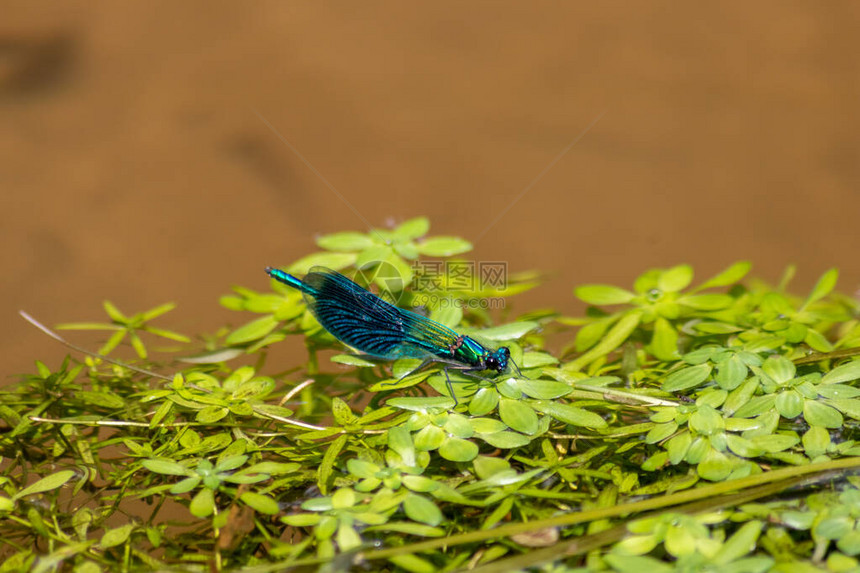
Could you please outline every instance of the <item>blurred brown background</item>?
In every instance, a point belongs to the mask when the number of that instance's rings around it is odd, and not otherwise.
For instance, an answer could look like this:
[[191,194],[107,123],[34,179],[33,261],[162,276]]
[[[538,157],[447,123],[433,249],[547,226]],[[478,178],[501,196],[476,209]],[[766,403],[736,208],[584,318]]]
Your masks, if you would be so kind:
[[[842,269],[841,290],[854,292],[860,282],[858,247],[860,116],[860,3],[719,2],[707,5],[676,2],[437,2],[285,2],[251,3],[165,2],[52,4],[0,2],[0,175],[2,252],[0,384],[18,372],[32,372],[36,356],[55,366],[66,351],[20,320],[15,310],[24,308],[47,323],[102,319],[101,301],[108,298],[130,313],[173,300],[180,308],[158,324],[191,333],[246,319],[218,308],[217,298],[235,284],[266,289],[264,265],[288,263],[314,249],[314,235],[367,227],[267,126],[267,121],[375,226],[424,214],[431,217],[433,233],[476,238],[475,260],[506,260],[511,270],[540,269],[554,273],[543,288],[514,299],[519,310],[545,305],[576,312],[571,286],[589,281],[627,284],[646,267],[692,262],[700,279],[737,259],[750,258],[756,275],[775,281],[787,263],[800,264],[796,290],[804,290],[831,265]],[[602,113],[601,119],[512,209],[509,204]]]

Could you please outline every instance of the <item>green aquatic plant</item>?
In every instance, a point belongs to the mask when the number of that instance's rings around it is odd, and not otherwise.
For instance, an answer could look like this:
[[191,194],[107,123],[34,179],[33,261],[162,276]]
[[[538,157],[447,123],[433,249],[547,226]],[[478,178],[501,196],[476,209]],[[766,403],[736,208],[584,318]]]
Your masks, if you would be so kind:
[[[838,273],[828,270],[804,298],[790,295],[787,278],[776,286],[745,278],[752,266],[743,261],[696,285],[690,265],[645,271],[629,290],[607,285],[579,286],[574,294],[591,306],[582,318],[547,312],[515,315],[510,297],[537,285],[536,273],[511,273],[503,285],[488,275],[464,285],[461,275],[470,243],[454,237],[426,237],[430,222],[420,217],[393,228],[319,237],[320,251],[284,268],[301,276],[316,264],[342,271],[384,297],[495,348],[506,345],[520,370],[470,377],[432,367],[416,371],[418,358],[388,362],[349,352],[317,322],[300,293],[273,281],[269,291],[237,287],[220,302],[237,313],[238,326],[222,328],[217,334],[187,337],[162,328],[172,304],[128,317],[106,302],[109,322],[65,324],[63,328],[106,329],[112,333],[96,357],[76,354],[54,368],[37,361],[35,371],[0,392],[0,571],[232,571],[337,570],[356,565],[380,571],[509,570],[680,571],[857,570],[860,545],[857,421],[860,417],[860,303],[834,291]],[[308,357],[282,372],[269,367],[269,353],[302,340]],[[546,346],[544,333],[553,331],[570,340],[559,351]],[[174,346],[161,353],[147,347],[152,336],[169,338]],[[505,313],[493,313],[486,300],[504,301]]]

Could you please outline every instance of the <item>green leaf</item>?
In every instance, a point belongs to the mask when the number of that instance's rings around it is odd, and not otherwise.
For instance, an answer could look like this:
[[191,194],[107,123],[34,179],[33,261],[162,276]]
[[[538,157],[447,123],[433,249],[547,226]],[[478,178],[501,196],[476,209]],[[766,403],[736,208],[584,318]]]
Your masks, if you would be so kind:
[[694,366],[687,367],[674,372],[667,377],[662,386],[662,390],[669,392],[679,392],[693,388],[705,382],[711,374],[712,368],[710,364],[705,363]]
[[176,303],[165,303],[142,313],[140,316],[143,321],[147,322],[152,320],[166,313],[171,311],[176,308]]
[[238,384],[240,385],[234,390],[231,396],[232,400],[239,400],[260,399],[266,396],[274,389],[276,384],[272,378],[259,376]]
[[[444,430],[453,436],[460,438],[469,438],[474,434],[474,430],[468,418],[459,414],[454,413],[450,413],[446,422],[444,425]],[[393,430],[389,430],[389,436],[391,432]]]
[[672,422],[658,423],[646,434],[645,442],[651,444],[659,442],[669,437],[678,429],[678,424],[673,421]]
[[158,408],[150,421],[150,428],[154,428],[158,426],[165,418],[170,412],[173,408],[173,402],[165,401]]
[[840,365],[824,375],[820,382],[822,384],[835,384],[860,379],[860,359],[856,359]]
[[516,379],[509,378],[495,384],[495,388],[499,393],[503,397],[515,400],[520,400],[523,396]]
[[323,495],[328,492],[328,483],[333,471],[333,467],[335,461],[346,444],[347,440],[347,435],[340,435],[332,442],[326,450],[319,468],[317,482]]
[[417,249],[417,245],[413,242],[398,242],[393,245],[394,253],[403,259],[410,260],[418,259],[420,255]]
[[267,335],[278,326],[278,321],[275,320],[273,316],[263,316],[244,325],[229,334],[225,339],[225,343],[229,345],[237,345],[242,344],[259,339]]
[[[423,537],[442,537],[446,535],[444,529],[410,522],[390,522],[380,525],[367,527],[364,532],[390,532]],[[434,573],[437,569],[431,568],[429,573]]]
[[825,398],[837,399],[848,398],[855,398],[860,396],[860,389],[843,384],[838,384],[824,385],[820,384],[815,387],[815,389],[819,395]]
[[129,340],[133,349],[134,349],[137,355],[142,359],[146,359],[148,355],[147,351],[142,341],[139,337],[135,332],[129,332]]
[[696,544],[696,538],[694,532],[691,528],[680,526],[670,526],[667,531],[664,541],[664,547],[669,554],[678,557],[689,555],[695,552]]
[[824,273],[813,288],[809,296],[801,308],[806,308],[811,304],[827,296],[834,288],[838,279],[838,270],[833,268]]
[[292,514],[281,517],[281,521],[289,525],[297,527],[311,527],[316,525],[321,521],[321,516],[317,514],[300,513],[298,514]]
[[439,455],[445,459],[457,462],[465,462],[470,461],[478,455],[479,450],[477,445],[470,441],[458,438],[446,438],[438,449]]
[[743,383],[748,373],[748,368],[738,355],[733,355],[717,365],[717,372],[714,378],[718,385],[722,388],[728,390],[733,390]]
[[436,397],[400,397],[387,400],[386,405],[402,409],[416,411],[425,411],[429,409],[439,408],[446,409],[452,407],[454,403],[453,399],[443,396]]
[[331,501],[333,509],[345,509],[354,506],[357,500],[355,492],[351,488],[343,487],[334,491],[331,497]]
[[338,397],[332,397],[332,410],[335,421],[338,424],[343,426],[354,422],[357,418],[353,413],[348,404]]
[[214,494],[213,490],[207,488],[203,488],[193,498],[189,506],[189,511],[196,517],[202,518],[207,517],[215,512]]
[[787,382],[795,377],[796,372],[796,368],[794,364],[784,356],[771,356],[766,359],[761,368],[772,380],[778,384]]
[[822,334],[816,330],[809,328],[804,339],[805,343],[815,350],[822,353],[831,352],[834,348],[833,344]]
[[677,292],[682,290],[688,286],[692,280],[693,276],[693,268],[689,265],[678,265],[661,273],[658,279],[657,287],[665,292]]
[[443,516],[440,510],[433,502],[422,496],[415,494],[409,494],[403,502],[403,509],[409,519],[431,526],[435,526],[442,522]]
[[123,399],[116,395],[103,392],[91,391],[79,391],[75,395],[88,403],[93,405],[110,409],[119,409],[124,407],[125,403]]
[[445,440],[445,431],[434,425],[427,425],[415,434],[414,439],[414,446],[417,451],[430,451],[438,449]]
[[727,540],[722,544],[713,559],[714,564],[721,566],[725,566],[752,552],[755,548],[763,527],[763,522],[757,520],[753,520],[746,523]]
[[529,351],[524,353],[521,366],[523,369],[534,368],[552,365],[558,363],[558,359],[548,353],[542,352]]
[[348,354],[340,354],[334,356],[329,359],[333,362],[346,365],[360,367],[375,367],[377,364],[359,356]]
[[666,442],[665,446],[666,450],[669,455],[669,461],[674,465],[681,463],[684,459],[692,442],[692,437],[689,431],[683,431]]
[[349,473],[358,478],[372,478],[376,477],[376,473],[380,471],[380,467],[376,464],[363,460],[352,458],[347,461],[347,466]]
[[355,266],[359,269],[366,271],[375,268],[381,263],[386,261],[392,257],[396,257],[391,246],[385,245],[374,245],[358,253],[355,262]]
[[[631,556],[644,555],[651,552],[657,545],[660,539],[651,533],[646,535],[637,535],[629,536],[619,541],[613,546],[612,550],[615,555],[627,555]],[[628,528],[632,528],[635,523],[628,524]]]
[[655,471],[665,466],[668,461],[668,453],[665,451],[658,451],[647,459],[641,464],[641,468],[646,471]]
[[565,396],[569,394],[573,391],[572,387],[562,382],[543,380],[524,380],[520,379],[516,384],[523,394],[536,399],[553,399]]
[[10,498],[0,494],[0,513],[13,511],[15,505],[14,501]]
[[634,555],[623,555],[611,553],[604,556],[603,559],[616,571],[620,573],[641,573],[646,571],[649,573],[672,573],[676,568],[651,557]]
[[777,394],[775,401],[775,407],[782,417],[789,419],[795,418],[803,412],[804,408],[804,400],[795,390],[787,390]]
[[533,408],[521,401],[513,400],[506,398],[501,398],[499,405],[499,414],[502,421],[513,429],[528,434],[533,434],[537,432],[539,428],[539,422],[538,417]]
[[609,285],[583,285],[574,290],[575,296],[586,303],[594,305],[611,305],[628,303],[635,298],[635,294],[624,289]]
[[849,533],[853,528],[854,520],[847,516],[837,516],[824,519],[818,523],[813,528],[813,534],[824,539],[835,540],[841,539]]
[[114,304],[109,301],[105,300],[103,303],[103,307],[105,311],[112,320],[118,323],[124,323],[128,321],[128,319]]
[[507,426],[499,420],[494,418],[478,417],[473,417],[468,420],[475,433],[479,433],[486,434],[500,432],[506,430]]
[[596,414],[587,410],[557,402],[547,401],[538,401],[533,404],[540,411],[562,422],[573,425],[578,426],[596,429],[607,427],[607,423],[603,418]]
[[704,321],[706,322],[701,322],[694,325],[695,330],[704,334],[728,334],[743,331],[742,327],[736,325],[713,321]]
[[660,269],[649,269],[637,277],[633,282],[633,290],[640,294],[657,294],[648,292],[657,288],[657,280],[664,271]]
[[697,411],[690,416],[689,423],[690,428],[701,434],[710,435],[716,432],[721,431],[725,428],[725,423],[723,418],[717,410],[707,404],[703,404],[698,407]]
[[211,424],[216,422],[228,415],[229,409],[222,406],[210,405],[198,411],[195,417],[196,421],[203,424]]
[[427,239],[417,245],[418,252],[426,256],[437,257],[448,257],[461,254],[472,250],[472,244],[458,237],[452,237],[438,236]]
[[617,316],[611,316],[606,318],[597,320],[585,325],[577,331],[574,345],[576,352],[583,352],[594,346],[601,339],[608,328],[617,320]]
[[371,237],[363,233],[351,232],[342,232],[319,237],[316,242],[319,247],[331,251],[360,251],[373,245],[374,241]]
[[793,529],[804,530],[810,529],[816,520],[817,514],[810,511],[806,512],[796,511],[784,511],[781,516],[781,520],[784,524]]
[[742,261],[733,264],[725,270],[705,282],[694,289],[696,292],[704,289],[731,285],[741,280],[749,271],[752,265],[746,261]]
[[502,449],[510,449],[522,447],[530,443],[531,439],[529,437],[519,433],[510,431],[500,431],[491,433],[481,433],[476,436],[494,447]]
[[818,426],[811,426],[807,432],[802,436],[802,442],[807,456],[813,458],[826,453],[831,441],[829,432],[824,427]]
[[478,332],[481,338],[493,341],[501,341],[516,340],[538,327],[538,323],[530,321],[521,321],[482,330]]
[[760,456],[764,453],[763,449],[758,447],[750,440],[734,434],[728,433],[726,435],[726,442],[729,449],[736,455],[747,458],[754,458]]
[[[105,330],[120,331],[124,335],[125,331],[124,327],[116,324],[106,323],[80,322],[76,322],[74,323],[61,323],[56,325],[55,328],[59,330]],[[43,374],[43,377],[47,377],[50,373],[49,371],[48,374]]]
[[696,405],[700,407],[706,405],[714,408],[718,408],[726,401],[728,394],[727,390],[715,388],[709,388],[699,392],[696,401]]
[[169,490],[172,493],[177,495],[190,492],[194,489],[201,483],[202,479],[198,474],[193,476],[189,477],[182,480],[173,485]]
[[12,499],[17,499],[32,495],[49,491],[56,489],[62,486],[72,478],[76,473],[72,470],[62,470],[45,477],[39,480],[27,487],[17,492]]
[[127,524],[111,529],[107,529],[99,542],[99,546],[104,549],[120,545],[126,542],[134,529],[135,525],[133,524]]
[[[767,395],[759,396],[749,399],[735,411],[734,415],[741,418],[756,416],[764,413],[774,408],[775,402],[775,395]],[[749,385],[755,387],[755,379],[750,379],[754,382]],[[750,389],[745,385],[739,388]]]
[[248,455],[240,454],[238,455],[233,455],[220,460],[216,465],[214,469],[215,472],[223,472],[235,470],[245,464],[249,458]]
[[279,513],[280,509],[278,503],[270,497],[259,493],[247,491],[240,495],[240,500],[256,511],[268,515],[275,515]]
[[729,458],[720,452],[710,449],[702,462],[697,465],[697,472],[701,477],[710,481],[721,481],[725,479],[730,475],[733,468],[733,464]]
[[383,260],[386,265],[381,266],[373,281],[384,291],[397,293],[405,289],[412,281],[414,272],[411,265],[398,255],[392,251],[387,258]]
[[141,462],[144,467],[152,472],[169,475],[190,475],[192,472],[182,464],[166,458],[149,458],[151,459],[146,459]]
[[[854,529],[837,540],[837,545],[838,549],[847,555],[855,556],[860,554],[860,531]],[[843,556],[845,560],[845,567],[841,570],[847,570],[857,566],[857,560]],[[837,568],[832,566],[831,562],[832,556],[828,561],[831,570],[837,570]]]
[[458,305],[452,305],[434,309],[431,313],[430,318],[449,327],[454,328],[463,320],[463,313],[462,308]]
[[651,340],[650,349],[655,356],[661,360],[672,360],[679,357],[677,346],[678,337],[678,333],[668,320],[662,317],[658,317],[655,322],[653,335]]
[[702,294],[700,295],[686,295],[681,297],[676,301],[680,304],[697,310],[710,311],[718,310],[730,307],[734,303],[734,299],[730,295],[718,294]]
[[416,492],[431,492],[439,487],[439,483],[432,479],[421,476],[404,474],[402,477],[402,483],[409,489]]
[[127,332],[124,328],[123,330],[113,333],[106,343],[99,348],[98,354],[103,355],[107,355],[115,349],[123,340]]
[[255,404],[253,408],[255,413],[261,416],[274,419],[283,418],[287,418],[293,414],[292,410],[273,404]]
[[430,228],[430,221],[425,217],[416,217],[400,224],[393,232],[395,239],[407,241],[419,238],[427,234]]
[[708,345],[687,353],[682,356],[682,360],[688,364],[693,365],[697,365],[709,361],[715,361],[720,357],[725,355],[726,351],[721,347],[710,345]]
[[750,440],[754,446],[770,453],[780,452],[792,447],[800,441],[798,437],[784,434],[770,434],[768,435],[763,435],[750,438]]
[[391,428],[388,432],[388,446],[400,456],[406,466],[415,466],[415,451],[411,435],[407,429],[403,426]]
[[599,343],[586,353],[567,364],[564,368],[567,370],[577,371],[595,360],[608,354],[614,350],[623,343],[638,326],[642,316],[641,310],[626,312],[622,317],[609,331],[601,340]]
[[803,406],[804,419],[812,426],[818,426],[826,428],[841,428],[843,424],[843,417],[837,409],[817,401],[816,400],[806,399]]
[[300,505],[301,508],[309,511],[319,511],[319,512],[332,510],[334,507],[332,497],[322,497],[320,498],[313,498],[305,499]]
[[397,570],[404,570],[410,573],[434,573],[438,571],[438,567],[431,562],[424,559],[414,554],[402,554],[398,555],[393,555],[387,559],[396,566]]

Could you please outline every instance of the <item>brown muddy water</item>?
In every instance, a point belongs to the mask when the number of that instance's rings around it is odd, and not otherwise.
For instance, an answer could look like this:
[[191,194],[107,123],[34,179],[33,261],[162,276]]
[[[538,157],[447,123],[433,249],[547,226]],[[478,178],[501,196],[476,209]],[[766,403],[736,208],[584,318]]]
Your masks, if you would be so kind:
[[[3,273],[0,283],[0,385],[33,368],[34,357],[55,368],[67,351],[25,323],[15,313],[24,308],[47,323],[102,319],[101,301],[107,298],[129,313],[174,300],[180,307],[158,324],[191,334],[247,320],[216,306],[232,285],[267,288],[263,267],[291,262],[314,249],[314,236],[428,215],[436,233],[475,240],[475,261],[505,261],[511,271],[539,269],[551,275],[543,287],[513,299],[517,311],[551,306],[573,314],[581,309],[570,292],[575,284],[599,281],[627,285],[646,267],[691,263],[702,278],[741,258],[753,261],[757,275],[774,282],[788,263],[800,265],[795,287],[803,293],[830,266],[841,268],[840,289],[853,292],[860,286],[858,215],[860,211],[860,3],[547,2],[298,2],[222,3],[174,2],[1,3],[0,8],[0,239]],[[301,354],[301,343],[287,341],[283,353]],[[70,333],[71,338],[94,346],[98,339]]]

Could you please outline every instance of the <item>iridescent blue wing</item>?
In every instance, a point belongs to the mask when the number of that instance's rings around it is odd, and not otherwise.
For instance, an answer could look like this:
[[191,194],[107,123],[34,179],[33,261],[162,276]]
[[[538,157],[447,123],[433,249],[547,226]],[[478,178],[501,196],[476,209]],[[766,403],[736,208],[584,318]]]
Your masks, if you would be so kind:
[[337,272],[315,266],[302,280],[311,292],[304,292],[306,303],[323,327],[338,339],[362,352],[387,359],[406,357],[422,358],[431,355],[446,357],[451,355],[449,347],[457,342],[458,334],[449,328],[417,314],[392,305]]

